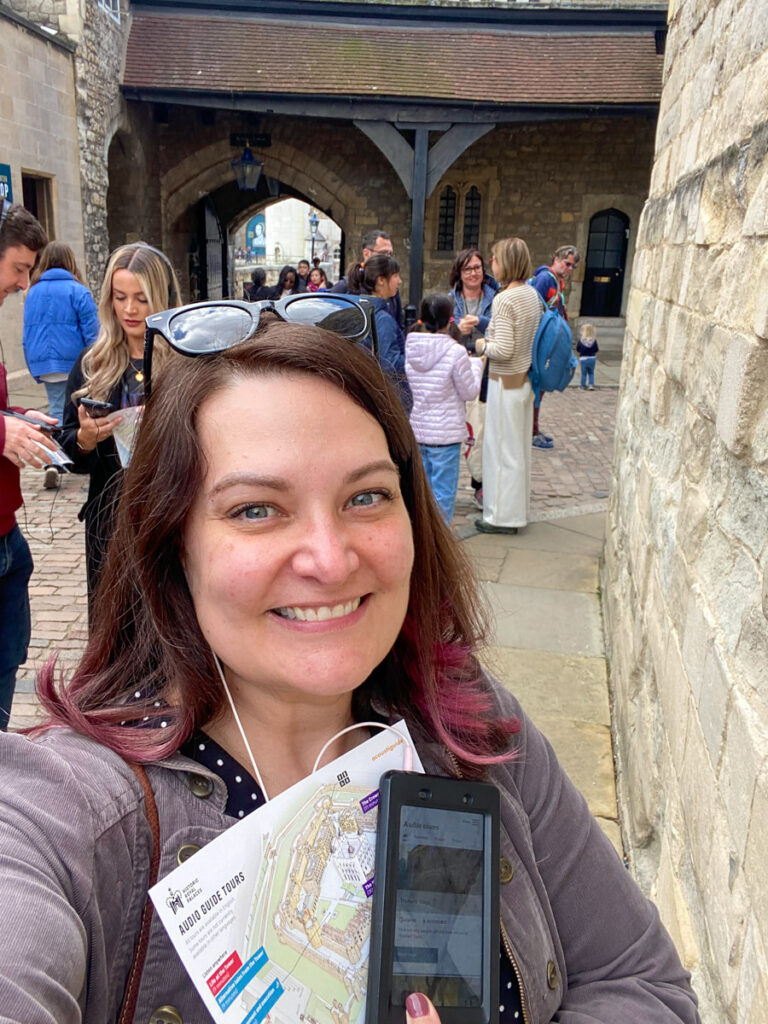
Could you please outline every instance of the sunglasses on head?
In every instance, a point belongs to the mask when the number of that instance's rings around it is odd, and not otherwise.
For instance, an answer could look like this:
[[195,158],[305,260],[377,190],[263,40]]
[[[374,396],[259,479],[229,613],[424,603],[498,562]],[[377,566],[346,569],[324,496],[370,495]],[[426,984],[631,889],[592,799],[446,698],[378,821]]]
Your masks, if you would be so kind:
[[151,390],[151,368],[155,335],[161,335],[174,351],[190,357],[207,356],[225,351],[249,340],[257,331],[263,312],[271,312],[285,322],[323,328],[356,343],[371,340],[374,356],[379,357],[372,301],[364,297],[325,293],[302,293],[275,301],[265,300],[250,303],[237,300],[210,301],[186,305],[148,316],[146,322],[144,353],[144,396],[148,398]]

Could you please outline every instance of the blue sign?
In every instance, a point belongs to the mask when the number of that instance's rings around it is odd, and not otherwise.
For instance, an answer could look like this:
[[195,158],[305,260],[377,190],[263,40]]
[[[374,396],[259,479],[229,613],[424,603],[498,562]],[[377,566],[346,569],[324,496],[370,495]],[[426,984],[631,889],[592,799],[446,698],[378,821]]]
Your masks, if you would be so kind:
[[249,221],[246,227],[246,250],[250,250],[253,255],[266,256],[266,227],[264,214],[258,214]]
[[10,165],[0,163],[0,199],[6,199],[10,202],[13,202],[11,171]]

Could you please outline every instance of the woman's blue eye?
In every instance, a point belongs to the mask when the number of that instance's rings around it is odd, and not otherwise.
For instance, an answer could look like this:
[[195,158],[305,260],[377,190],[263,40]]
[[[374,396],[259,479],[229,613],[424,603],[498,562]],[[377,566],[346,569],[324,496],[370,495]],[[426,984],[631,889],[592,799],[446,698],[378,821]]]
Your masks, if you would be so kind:
[[376,505],[391,498],[390,492],[379,490],[362,492],[354,496],[350,501],[350,505],[354,507],[367,507]]
[[265,504],[248,504],[234,510],[233,515],[234,518],[243,518],[250,521],[268,519],[275,511],[271,505]]

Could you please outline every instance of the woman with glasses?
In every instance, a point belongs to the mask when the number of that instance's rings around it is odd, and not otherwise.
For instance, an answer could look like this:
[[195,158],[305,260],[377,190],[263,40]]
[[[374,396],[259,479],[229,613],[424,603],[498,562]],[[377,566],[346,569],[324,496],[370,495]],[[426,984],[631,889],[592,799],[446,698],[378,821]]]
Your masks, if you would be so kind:
[[[151,313],[178,305],[180,300],[178,284],[174,270],[164,254],[142,241],[117,248],[110,257],[102,285],[98,308],[100,328],[95,342],[81,354],[70,373],[67,384],[61,445],[73,461],[72,471],[90,475],[88,498],[80,513],[85,523],[86,559],[89,611],[93,611],[93,600],[107,543],[111,533],[113,513],[122,484],[123,466],[112,434],[121,422],[120,410],[143,403],[144,371],[143,360],[145,317]],[[170,350],[161,342],[155,354],[156,368],[161,367]],[[88,408],[88,401],[104,404]]]
[[475,521],[476,528],[483,533],[515,533],[527,524],[530,498],[530,441],[533,419],[533,393],[528,375],[531,364],[533,341],[542,313],[541,303],[535,290],[526,282],[531,272],[531,260],[527,245],[520,238],[508,238],[495,243],[491,257],[491,270],[502,283],[502,290],[494,301],[492,317],[485,338],[476,341],[476,352],[488,356],[489,378],[483,449],[483,517]]
[[397,261],[391,255],[373,254],[364,263],[352,268],[348,275],[348,288],[350,293],[370,296],[373,300],[375,321],[378,338],[379,356],[381,364],[396,387],[406,412],[410,413],[413,403],[412,397],[405,373],[405,337],[400,325],[392,314],[390,301],[396,296],[402,282]]
[[490,321],[492,301],[500,288],[495,279],[486,273],[484,260],[477,249],[467,248],[459,252],[450,272],[450,282],[451,294],[454,300],[454,317],[462,337],[462,341],[470,352],[474,352],[474,344],[478,337],[483,337]]
[[[501,849],[507,865],[501,905],[501,1021],[570,1019],[606,1024],[697,1023],[696,999],[668,936],[546,743],[509,691],[491,678],[477,659],[486,636],[480,595],[468,563],[430,499],[416,441],[393,388],[363,347],[307,324],[282,323],[262,312],[255,335],[234,331],[240,313],[189,310],[155,321],[176,349],[202,358],[174,358],[151,391],[124,486],[88,646],[71,680],[57,684],[51,664],[41,674],[39,689],[47,719],[31,736],[0,736],[0,901],[0,1002],[4,1021],[28,1024],[92,1024],[122,1020],[204,1021],[209,1017],[162,926],[147,927],[147,887],[244,816],[308,775],[323,744],[338,758],[366,739],[366,730],[342,731],[358,722],[405,719],[427,772],[488,780],[501,790]],[[313,1016],[322,1024],[338,1020],[343,977],[313,999]],[[410,994],[401,1019],[438,1018],[422,994]],[[288,990],[299,956],[290,969],[270,964]],[[277,871],[291,853],[275,848]]]
[[[490,321],[492,302],[500,287],[493,277],[486,273],[484,259],[477,249],[465,248],[458,253],[450,273],[450,293],[454,300],[454,317],[460,333],[462,342],[470,353],[475,354],[475,342],[484,335]],[[489,368],[487,362],[484,369],[478,400],[467,410],[474,434],[474,445],[469,454],[468,463],[477,507],[482,508],[482,449]]]

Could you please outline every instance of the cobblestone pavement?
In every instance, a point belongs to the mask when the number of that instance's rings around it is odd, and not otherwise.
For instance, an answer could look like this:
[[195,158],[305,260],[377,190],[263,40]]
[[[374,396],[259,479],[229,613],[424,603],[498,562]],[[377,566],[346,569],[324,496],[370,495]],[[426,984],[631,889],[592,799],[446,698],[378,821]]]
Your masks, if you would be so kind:
[[[87,619],[83,527],[76,516],[86,497],[88,478],[66,475],[58,492],[43,490],[42,472],[26,471],[21,475],[26,503],[19,516],[20,527],[29,539],[36,567],[30,586],[32,614],[32,636],[27,663],[20,669],[11,723],[12,728],[32,724],[39,710],[34,695],[34,679],[39,668],[54,651],[58,651],[58,666],[67,674],[80,656],[87,634]],[[610,482],[617,390],[612,386],[600,387],[589,393],[572,386],[564,392],[545,396],[540,419],[543,430],[554,437],[555,447],[551,450],[533,450],[532,487],[532,523],[604,511]],[[463,469],[456,509],[455,528],[459,538],[474,536],[474,521],[480,514],[474,505],[468,474]]]

